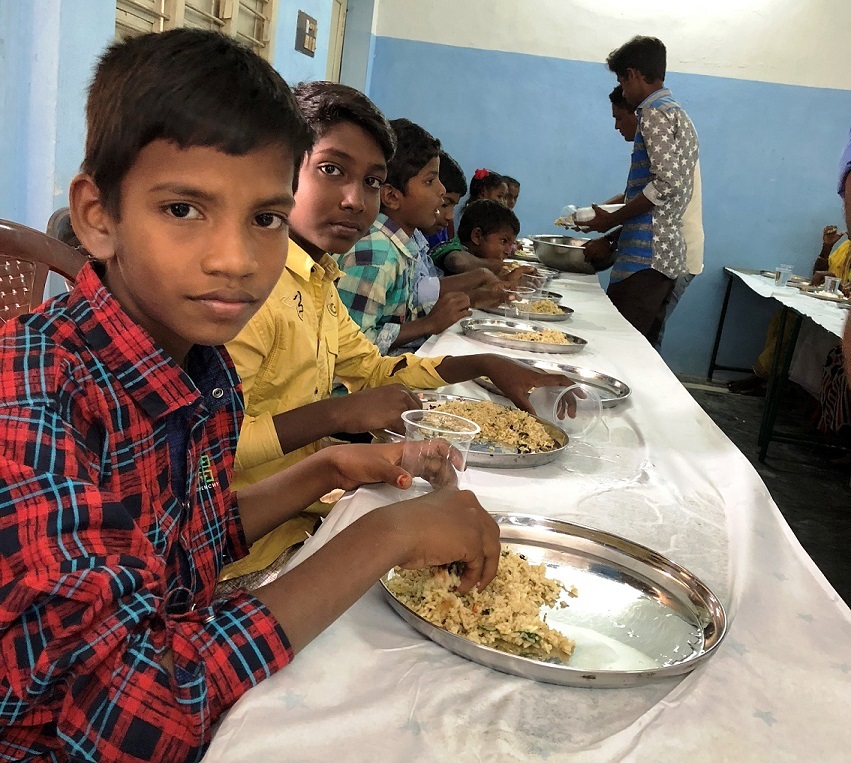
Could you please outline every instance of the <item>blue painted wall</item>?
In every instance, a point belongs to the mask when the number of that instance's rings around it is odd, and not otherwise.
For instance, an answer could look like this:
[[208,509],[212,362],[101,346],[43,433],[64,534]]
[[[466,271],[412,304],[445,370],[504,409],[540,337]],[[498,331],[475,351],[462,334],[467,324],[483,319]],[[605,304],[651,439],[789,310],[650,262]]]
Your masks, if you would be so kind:
[[[326,75],[329,36],[332,4],[331,0],[280,0],[278,7],[278,14],[274,41],[273,64],[291,86],[303,81],[324,80]],[[317,46],[314,58],[295,50],[298,10],[303,11],[317,20]]]
[[[697,75],[670,73],[667,83],[692,117],[700,136],[706,251],[706,271],[690,286],[666,332],[663,356],[675,371],[698,375],[706,370],[723,293],[723,265],[772,269],[778,262],[791,262],[799,273],[809,273],[819,246],[822,226],[841,222],[841,208],[835,185],[839,157],[851,124],[851,91],[801,87]],[[564,204],[598,202],[623,190],[631,149],[614,130],[607,96],[616,81],[602,64],[431,44],[379,36],[374,38],[370,96],[391,118],[405,116],[418,122],[436,135],[469,175],[475,167],[487,166],[519,178],[523,186],[517,208],[524,233],[558,232],[552,223]],[[748,366],[762,338],[761,329],[769,309],[765,301],[745,296],[730,318],[747,325],[747,331],[731,331],[724,346],[724,361]]]

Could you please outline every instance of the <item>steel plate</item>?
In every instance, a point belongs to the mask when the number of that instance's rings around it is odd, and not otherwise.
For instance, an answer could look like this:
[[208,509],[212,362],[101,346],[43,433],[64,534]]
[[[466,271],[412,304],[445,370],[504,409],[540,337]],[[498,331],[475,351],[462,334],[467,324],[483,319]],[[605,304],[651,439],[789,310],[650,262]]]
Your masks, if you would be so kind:
[[[543,314],[523,311],[523,307],[526,301],[524,300],[510,306],[502,306],[477,308],[484,312],[497,315],[505,316],[510,318],[517,317],[524,320],[535,320],[543,322],[555,322],[567,320],[573,315],[574,309],[559,304],[561,314]],[[561,295],[556,295],[557,299],[551,300],[557,303],[561,299]],[[519,314],[516,312],[519,307]],[[516,304],[517,308],[513,307]]]
[[[557,445],[553,450],[524,453],[493,443],[474,441],[471,445],[467,458],[467,466],[508,469],[515,468],[529,468],[550,463],[563,453],[568,443],[568,435],[557,426],[537,416],[533,416],[545,429]],[[429,391],[413,392],[419,399],[424,409],[434,408],[443,403],[452,401],[473,402],[484,402],[478,399]],[[384,442],[398,440],[401,435],[386,429],[373,432],[373,436],[376,440]]]
[[[595,389],[600,395],[601,401],[604,408],[614,407],[626,401],[631,395],[631,389],[627,384],[615,378],[593,370],[569,365],[545,361],[518,359],[517,361],[538,369],[563,374],[576,381],[587,385]],[[501,391],[488,379],[484,377],[480,377],[474,380],[480,386],[495,394],[502,395]]]
[[616,535],[552,519],[513,513],[494,513],[503,544],[525,555],[531,564],[545,563],[549,576],[577,589],[576,599],[563,594],[567,608],[546,608],[547,623],[576,642],[576,648],[569,662],[543,662],[498,651],[450,633],[426,621],[395,598],[385,585],[392,572],[381,580],[382,590],[393,609],[419,632],[454,653],[495,670],[543,682],[580,687],[616,688],[651,683],[689,672],[715,653],[726,632],[726,614],[721,603],[708,587],[687,570],[650,549]]
[[524,321],[503,319],[483,319],[467,318],[460,322],[463,333],[473,339],[485,343],[508,348],[533,352],[546,353],[568,354],[577,353],[583,350],[587,344],[586,340],[575,335],[561,332],[572,343],[567,345],[511,339],[507,337],[497,336],[497,333],[514,333],[530,331],[542,331],[541,327]]
[[841,296],[826,292],[802,292],[807,296],[824,301],[831,302],[840,306],[849,302],[849,300],[843,296]]

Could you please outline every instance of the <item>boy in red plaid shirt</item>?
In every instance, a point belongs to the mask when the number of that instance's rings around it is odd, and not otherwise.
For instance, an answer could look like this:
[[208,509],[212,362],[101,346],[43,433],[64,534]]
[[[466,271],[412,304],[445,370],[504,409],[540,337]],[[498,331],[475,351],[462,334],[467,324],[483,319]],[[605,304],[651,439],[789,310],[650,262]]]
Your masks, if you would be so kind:
[[249,544],[331,489],[382,481],[407,488],[412,477],[401,469],[396,446],[348,446],[325,449],[292,468],[234,494],[230,490],[233,456],[243,409],[239,381],[223,344],[234,337],[269,294],[285,266],[294,174],[311,139],[286,84],[267,63],[231,39],[209,32],[180,30],[131,39],[109,49],[100,62],[89,94],[86,157],[69,193],[73,227],[92,260],[83,269],[73,291],[2,327],[0,345],[0,759],[192,761],[201,758],[215,720],[245,691],[281,667],[393,566],[417,567],[465,560],[462,589],[486,585],[495,573],[499,554],[498,529],[470,493],[446,491],[376,510],[350,526],[298,568],[250,594],[213,595],[221,567],[245,554]]

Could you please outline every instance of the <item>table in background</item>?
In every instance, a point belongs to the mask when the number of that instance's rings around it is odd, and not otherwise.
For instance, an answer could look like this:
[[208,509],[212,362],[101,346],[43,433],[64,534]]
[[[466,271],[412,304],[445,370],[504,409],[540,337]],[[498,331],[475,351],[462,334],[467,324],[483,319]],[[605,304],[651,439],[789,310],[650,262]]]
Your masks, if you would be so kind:
[[[728,636],[704,667],[681,679],[629,689],[601,690],[552,686],[501,674],[458,657],[419,635],[391,610],[375,587],[283,670],[246,694],[223,719],[206,758],[209,763],[276,760],[415,761],[601,761],[629,759],[661,761],[843,760],[851,746],[847,709],[851,695],[851,613],[800,546],[753,468],[687,393],[650,345],[617,313],[593,277],[576,277],[553,284],[576,313],[572,321],[556,324],[589,340],[587,350],[574,356],[502,351],[514,357],[539,357],[589,367],[617,377],[632,386],[632,400],[606,412],[605,424],[551,465],[514,471],[468,469],[468,482],[486,508],[543,515],[616,533],[657,550],[695,573],[718,594],[728,612]],[[343,499],[325,525],[341,524],[388,499],[388,489],[369,487]],[[466,354],[493,350],[454,330],[428,341],[423,354]],[[487,399],[490,395],[473,383],[449,386],[448,391]],[[324,524],[314,542],[323,541]]]
[[[848,311],[829,301],[816,299],[791,286],[777,287],[772,279],[761,275],[759,271],[732,268],[728,266],[724,268],[728,280],[706,379],[711,381],[716,370],[734,371],[751,373],[752,369],[717,364],[717,360],[733,283],[737,279],[759,296],[776,300],[783,308],[778,333],[778,338],[767,385],[765,401],[758,440],[760,462],[764,462],[770,442],[775,441],[804,444],[816,444],[820,442],[804,436],[775,434],[774,429],[779,411],[782,392],[789,370],[803,318],[808,318],[840,339]],[[790,339],[785,352],[782,352],[787,321],[793,321]]]

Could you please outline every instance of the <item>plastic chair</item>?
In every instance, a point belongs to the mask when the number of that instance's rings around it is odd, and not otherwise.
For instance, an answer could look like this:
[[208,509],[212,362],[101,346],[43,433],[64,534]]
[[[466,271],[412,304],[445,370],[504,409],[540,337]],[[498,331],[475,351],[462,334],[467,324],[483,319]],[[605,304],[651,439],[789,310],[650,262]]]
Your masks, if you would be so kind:
[[58,240],[38,231],[10,221],[0,220],[0,325],[19,315],[26,314],[42,303],[48,272],[53,270],[73,283],[87,258],[83,253]]

